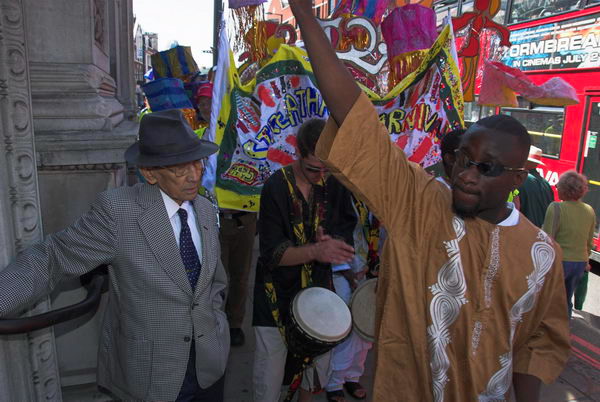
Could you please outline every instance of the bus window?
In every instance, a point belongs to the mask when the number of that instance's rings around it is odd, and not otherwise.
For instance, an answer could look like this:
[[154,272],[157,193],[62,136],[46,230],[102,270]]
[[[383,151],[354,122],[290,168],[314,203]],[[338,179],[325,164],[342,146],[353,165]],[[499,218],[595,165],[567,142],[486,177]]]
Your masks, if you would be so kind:
[[501,112],[512,116],[521,122],[527,129],[531,136],[532,144],[542,149],[544,156],[558,158],[560,154],[564,124],[564,108],[552,107],[535,106],[530,109],[503,108]]
[[475,102],[465,102],[464,107],[464,118],[465,122],[473,123],[479,120],[481,111],[481,106],[479,105]]
[[[506,11],[507,7],[507,0],[501,0],[501,4],[500,9],[494,17],[493,20],[500,24],[504,24]],[[473,0],[462,1],[461,10],[461,14],[464,14],[466,12],[473,12]]]
[[509,24],[533,20],[533,19],[542,18],[572,10],[578,9],[580,2],[572,0],[514,0],[512,5],[511,14],[509,20]]
[[496,111],[495,107],[484,106],[478,105],[477,100],[473,102],[464,102],[464,119],[468,126],[469,125],[476,122],[482,118],[494,115]]
[[591,205],[596,212],[597,217],[595,233],[595,237],[598,237],[600,226],[600,219],[598,219],[600,210],[600,147],[596,140],[600,131],[600,100],[596,96],[590,104],[588,113],[590,117],[588,126],[586,132],[586,140],[584,145],[583,160],[583,166],[582,173],[586,175],[589,181],[589,191],[583,199],[583,201]]

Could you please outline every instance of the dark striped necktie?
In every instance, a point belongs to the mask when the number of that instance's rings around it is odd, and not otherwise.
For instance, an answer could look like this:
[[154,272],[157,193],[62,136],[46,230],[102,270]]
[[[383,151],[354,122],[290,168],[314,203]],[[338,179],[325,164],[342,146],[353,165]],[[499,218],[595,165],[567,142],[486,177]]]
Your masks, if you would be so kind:
[[177,212],[181,220],[180,243],[180,254],[189,280],[193,291],[194,290],[200,274],[201,266],[197,251],[192,239],[190,228],[187,221],[188,214],[185,209],[180,208]]

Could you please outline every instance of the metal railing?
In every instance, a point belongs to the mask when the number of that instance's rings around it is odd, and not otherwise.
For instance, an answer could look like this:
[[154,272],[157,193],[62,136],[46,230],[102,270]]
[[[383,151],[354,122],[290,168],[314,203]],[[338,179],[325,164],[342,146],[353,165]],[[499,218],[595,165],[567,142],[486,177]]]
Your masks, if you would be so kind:
[[87,289],[87,297],[82,301],[73,305],[44,313],[39,315],[14,319],[0,319],[0,335],[5,335],[25,333],[41,329],[71,320],[82,316],[91,312],[95,312],[99,305],[101,298],[101,294],[107,290],[108,286],[107,266],[100,266],[87,274],[83,275],[80,279],[82,286]]

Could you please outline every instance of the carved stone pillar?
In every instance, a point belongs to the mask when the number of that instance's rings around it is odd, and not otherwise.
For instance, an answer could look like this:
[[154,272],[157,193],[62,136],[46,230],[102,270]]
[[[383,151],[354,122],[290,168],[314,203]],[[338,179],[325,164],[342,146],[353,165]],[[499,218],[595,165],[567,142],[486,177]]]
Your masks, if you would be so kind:
[[48,2],[33,0],[24,0],[27,19],[36,23],[27,27],[27,35],[30,45],[30,61],[31,85],[34,113],[34,122],[36,134],[41,131],[48,132],[71,130],[111,130],[123,120],[123,106],[116,98],[116,81],[110,74],[109,9],[107,0],[55,0]]
[[132,44],[133,20],[133,7],[132,0],[110,0],[108,4],[109,10],[109,31],[111,76],[115,77],[117,89],[116,96],[124,108],[125,117],[131,116],[137,114],[137,103],[135,99],[134,56],[134,48]]
[[[10,262],[16,254],[31,244],[39,241],[42,237],[35,154],[28,63],[27,41],[22,0],[0,0],[0,271]],[[50,401],[62,400],[56,358],[53,330],[51,328],[26,335],[0,336],[0,394],[3,400],[26,401]],[[29,313],[39,314],[49,310],[50,304],[47,298],[37,304]]]
[[[99,192],[127,184],[124,151],[135,139],[137,134],[137,122],[133,119],[134,103],[132,0],[23,0],[27,20],[36,22],[27,26],[26,35],[30,49],[31,91],[42,220],[46,234],[65,228],[86,210]],[[103,309],[102,304],[97,314],[84,317],[55,326],[57,357],[62,387],[95,383],[99,332]],[[86,293],[77,278],[63,281],[51,296],[53,308],[60,308],[82,300]]]

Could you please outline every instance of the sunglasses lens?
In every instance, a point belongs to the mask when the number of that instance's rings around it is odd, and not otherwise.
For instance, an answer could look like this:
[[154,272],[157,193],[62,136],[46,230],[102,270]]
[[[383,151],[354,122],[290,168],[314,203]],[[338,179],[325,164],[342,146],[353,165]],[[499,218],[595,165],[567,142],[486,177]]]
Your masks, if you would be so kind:
[[487,176],[490,174],[493,168],[493,165],[489,163],[485,162],[477,164],[477,168],[482,175]]
[[503,173],[504,170],[502,165],[491,163],[481,163],[479,166],[479,170],[482,175],[490,177],[494,177],[498,176]]

